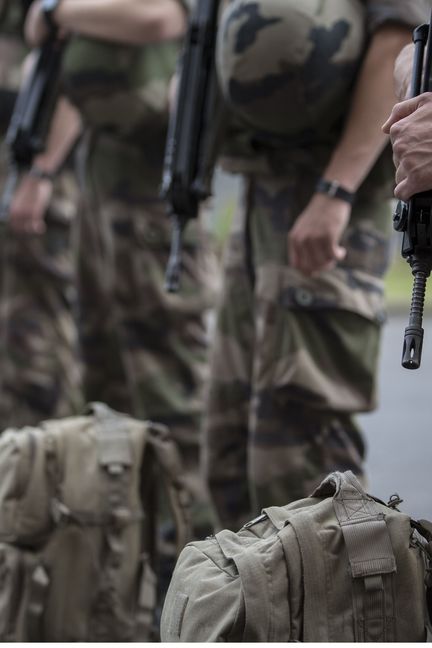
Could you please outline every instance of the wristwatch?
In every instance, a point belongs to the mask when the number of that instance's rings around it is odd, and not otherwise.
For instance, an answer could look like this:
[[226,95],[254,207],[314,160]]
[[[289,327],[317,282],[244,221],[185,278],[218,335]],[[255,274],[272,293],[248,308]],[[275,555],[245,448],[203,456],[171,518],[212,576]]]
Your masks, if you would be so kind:
[[54,13],[59,4],[61,0],[42,0],[42,11],[47,24],[51,31],[57,30],[58,26],[54,17]]
[[321,193],[333,198],[337,198],[346,202],[351,205],[354,203],[356,196],[355,192],[351,192],[343,187],[336,181],[328,181],[322,178],[320,178],[317,183],[315,189],[316,192]]

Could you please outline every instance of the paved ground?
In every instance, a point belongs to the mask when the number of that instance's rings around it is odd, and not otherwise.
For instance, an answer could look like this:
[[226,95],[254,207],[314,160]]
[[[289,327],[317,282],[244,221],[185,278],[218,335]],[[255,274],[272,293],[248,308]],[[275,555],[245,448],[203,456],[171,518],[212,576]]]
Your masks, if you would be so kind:
[[396,491],[405,500],[400,509],[414,517],[432,519],[432,318],[424,322],[425,335],[421,369],[414,371],[404,370],[400,364],[404,329],[406,325],[406,316],[391,316],[384,333],[380,377],[381,405],[375,413],[360,417],[369,443],[369,458],[367,463],[370,482],[370,492],[384,499]]

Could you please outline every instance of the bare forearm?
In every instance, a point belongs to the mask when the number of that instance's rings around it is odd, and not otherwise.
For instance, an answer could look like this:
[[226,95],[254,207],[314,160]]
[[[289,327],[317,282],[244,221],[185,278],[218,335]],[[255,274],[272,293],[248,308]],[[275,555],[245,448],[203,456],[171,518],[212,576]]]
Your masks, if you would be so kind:
[[324,174],[326,178],[338,181],[341,185],[355,192],[365,178],[388,141],[381,128],[395,101],[393,74],[395,59],[404,45],[409,42],[411,35],[409,30],[399,26],[387,26],[374,35],[362,66],[354,93],[351,107],[341,139],[333,154]]
[[40,169],[49,173],[55,173],[62,165],[70,152],[81,132],[81,120],[78,111],[64,97],[60,97],[54,114],[45,151],[37,156],[34,161],[34,165]]
[[180,37],[183,33],[186,25],[186,15],[180,3],[176,0],[62,0],[55,13],[56,22],[67,30],[89,36],[133,44],[141,44]]

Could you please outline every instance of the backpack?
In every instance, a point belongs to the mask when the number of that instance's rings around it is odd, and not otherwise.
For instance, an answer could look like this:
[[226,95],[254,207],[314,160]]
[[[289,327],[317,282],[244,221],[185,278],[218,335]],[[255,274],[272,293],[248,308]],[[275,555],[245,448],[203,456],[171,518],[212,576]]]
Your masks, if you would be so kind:
[[38,427],[5,430],[0,439],[0,641],[80,642],[147,641],[153,638],[154,611],[156,602],[155,553],[155,515],[158,480],[164,483],[176,521],[177,539],[180,549],[189,538],[188,503],[175,446],[164,426],[139,421],[114,411],[100,403],[92,403],[87,415],[45,422]]
[[428,593],[432,552],[432,524],[415,522],[394,508],[401,501],[396,498],[388,506],[365,493],[356,477],[350,471],[330,474],[310,497],[285,506],[265,508],[261,516],[248,523],[237,533],[224,530],[204,541],[191,543],[181,552],[166,598],[161,621],[161,641],[204,642],[224,641],[237,642],[416,642],[425,640],[429,624]]

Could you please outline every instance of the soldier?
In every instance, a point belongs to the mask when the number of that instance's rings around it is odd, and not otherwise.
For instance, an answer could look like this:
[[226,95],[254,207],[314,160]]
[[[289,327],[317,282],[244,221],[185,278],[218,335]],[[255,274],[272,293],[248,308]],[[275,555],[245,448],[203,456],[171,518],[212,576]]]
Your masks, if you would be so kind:
[[243,200],[236,213],[225,259],[225,281],[212,354],[207,427],[207,469],[211,491],[223,526],[236,529],[263,506],[278,505],[306,496],[329,471],[351,469],[364,480],[365,443],[354,414],[371,410],[376,406],[375,383],[381,326],[384,320],[383,277],[389,259],[390,205],[393,171],[381,124],[394,102],[392,75],[395,56],[410,39],[412,27],[423,21],[428,12],[419,0],[321,1],[233,0],[222,15],[217,52],[218,71],[223,92],[233,117],[225,153],[225,168],[242,174]]
[[[206,333],[204,315],[213,300],[207,237],[199,225],[190,229],[186,240],[182,292],[178,295],[167,294],[164,287],[164,274],[169,252],[170,226],[159,192],[168,115],[168,87],[174,71],[179,42],[186,25],[185,5],[177,0],[94,2],[77,3],[73,0],[62,0],[50,9],[50,19],[61,28],[75,32],[65,57],[65,83],[70,99],[80,111],[86,128],[86,134],[79,154],[83,196],[79,237],[80,313],[87,399],[103,401],[116,408],[134,415],[167,424],[180,448],[193,498],[195,534],[198,538],[209,533],[213,525],[199,467],[202,388],[206,373]],[[28,35],[37,42],[47,34],[42,10],[37,4],[27,23]],[[165,539],[171,541],[169,528]]]
[[[0,431],[10,425],[19,426],[39,423],[41,419],[77,413],[82,407],[82,399],[76,328],[73,311],[76,299],[71,238],[77,195],[77,187],[71,170],[61,168],[80,130],[78,114],[63,102],[58,109],[50,136],[49,150],[37,156],[31,169],[21,178],[10,208],[8,224],[2,226],[0,234],[1,257],[0,276],[0,361],[1,367],[0,390]],[[25,55],[22,32],[25,10],[30,3],[2,0],[0,15],[0,51],[1,137],[3,138],[10,119],[20,79],[21,65]],[[0,161],[0,180],[3,187],[7,173],[7,161],[4,155]]]

